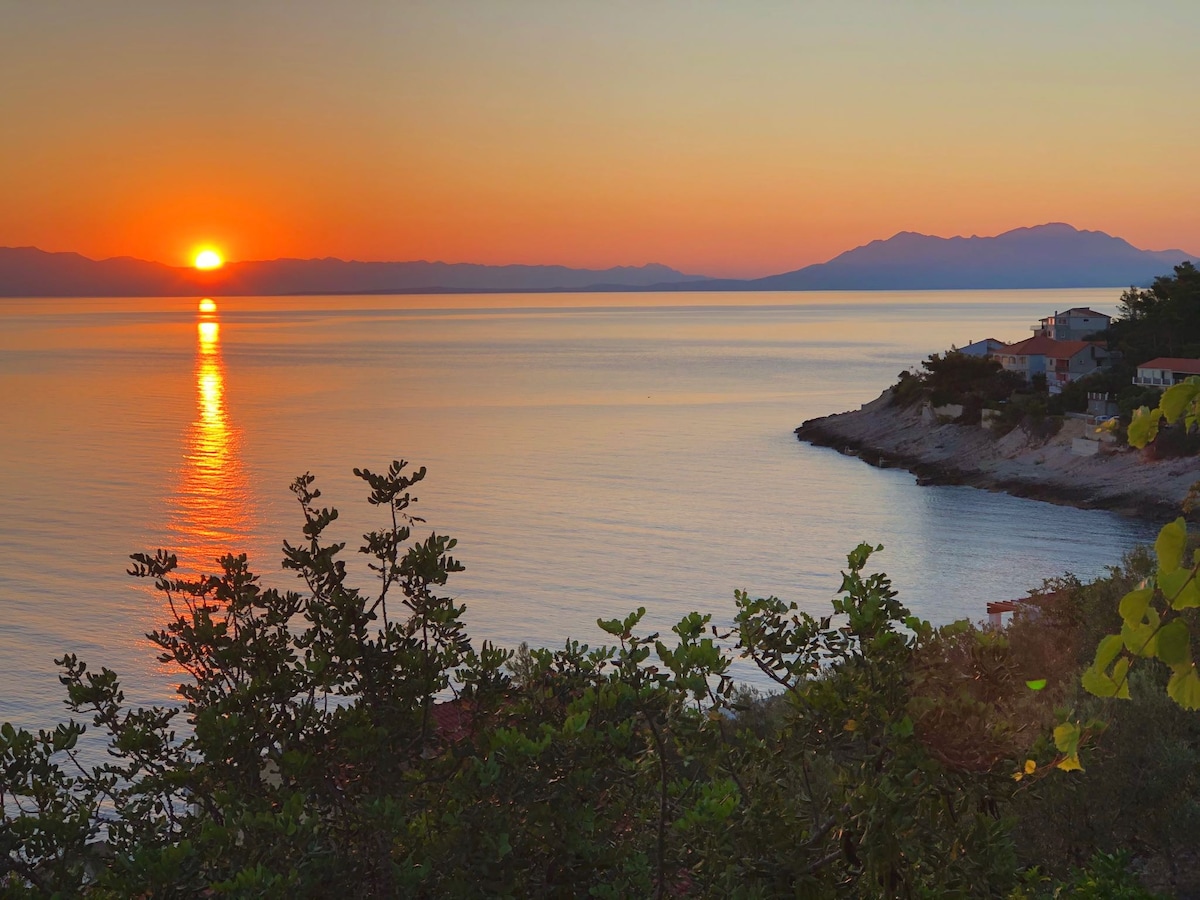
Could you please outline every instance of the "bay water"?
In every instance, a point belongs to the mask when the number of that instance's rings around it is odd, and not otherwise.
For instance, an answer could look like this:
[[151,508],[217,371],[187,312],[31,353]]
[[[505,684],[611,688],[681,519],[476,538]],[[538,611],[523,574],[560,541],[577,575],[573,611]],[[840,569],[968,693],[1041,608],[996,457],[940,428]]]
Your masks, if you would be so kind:
[[646,606],[646,629],[664,630],[692,609],[729,622],[734,588],[791,599],[815,614],[827,610],[849,551],[862,540],[885,545],[871,563],[889,574],[908,607],[937,623],[984,616],[987,601],[1015,598],[1057,574],[1097,575],[1155,532],[1152,524],[961,487],[918,487],[913,476],[798,443],[792,431],[802,420],[864,404],[929,353],[988,337],[1019,341],[1039,317],[1076,305],[1114,312],[1120,289],[1066,291],[457,295],[118,299],[0,299],[0,720],[44,727],[63,715],[54,658],[68,652],[118,671],[132,702],[171,702],[177,677],[159,663],[144,633],[166,621],[162,599],[125,574],[128,553],[162,547],[179,553],[182,569],[214,571],[217,555],[245,551],[266,584],[291,587],[295,579],[279,567],[281,539],[300,540],[301,516],[287,485],[297,474],[312,471],[327,503],[343,513],[331,531],[355,558],[361,534],[381,523],[352,467],[385,468],[394,457],[429,467],[416,510],[433,529],[459,538],[455,553],[468,567],[448,587],[467,606],[466,621],[474,640],[559,647],[568,637],[600,644],[596,621]]

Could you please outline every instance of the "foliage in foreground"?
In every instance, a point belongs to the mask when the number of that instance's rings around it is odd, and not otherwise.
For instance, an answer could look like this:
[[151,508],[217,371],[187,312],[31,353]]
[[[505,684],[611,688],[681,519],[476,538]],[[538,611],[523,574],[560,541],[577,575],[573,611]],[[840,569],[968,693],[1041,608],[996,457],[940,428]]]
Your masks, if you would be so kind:
[[[1181,517],[1162,528],[1155,543],[1156,570],[1121,598],[1118,609],[1122,620],[1119,633],[1106,635],[1099,643],[1092,664],[1083,675],[1083,686],[1096,695],[1129,699],[1129,672],[1141,660],[1156,660],[1170,672],[1165,688],[1167,695],[1185,709],[1200,710],[1200,674],[1193,649],[1195,636],[1200,629],[1200,550],[1188,555],[1188,537],[1185,519]],[[1155,408],[1139,408],[1128,430],[1129,443],[1143,448],[1159,435],[1161,423],[1182,423],[1186,432],[1200,424],[1200,378],[1192,377],[1165,390]]]
[[[1069,615],[1019,620],[1008,633],[979,631],[962,622],[939,630],[907,614],[884,575],[866,573],[873,547],[853,551],[829,616],[815,618],[788,602],[738,593],[732,625],[720,632],[696,612],[677,623],[668,639],[640,630],[644,610],[600,624],[614,645],[512,652],[470,643],[459,604],[444,594],[449,575],[462,569],[445,535],[413,540],[412,489],[426,474],[397,461],[383,475],[357,469],[386,522],[361,545],[378,580],[372,592],[350,586],[340,544],[324,537],[338,513],[320,506],[311,475],[292,484],[304,516],[303,541],[284,545],[284,566],[298,575],[300,591],[263,588],[243,557],[224,557],[221,575],[182,579],[172,554],[136,554],[131,574],[154,580],[174,615],[151,639],[181,678],[182,708],[128,709],[116,675],[67,656],[60,662],[74,720],[37,735],[5,725],[0,733],[0,883],[10,895],[325,897],[339,891],[356,896],[458,896],[999,897],[1042,888],[1020,873],[1016,823],[1047,820],[1038,793],[1079,779],[1079,744],[1050,736],[1075,694],[1078,630]],[[751,661],[779,690],[768,698],[736,690],[728,671],[737,656]],[[106,736],[109,760],[89,766],[77,747],[85,728]],[[1049,862],[1049,870],[1084,863],[1065,855]]]

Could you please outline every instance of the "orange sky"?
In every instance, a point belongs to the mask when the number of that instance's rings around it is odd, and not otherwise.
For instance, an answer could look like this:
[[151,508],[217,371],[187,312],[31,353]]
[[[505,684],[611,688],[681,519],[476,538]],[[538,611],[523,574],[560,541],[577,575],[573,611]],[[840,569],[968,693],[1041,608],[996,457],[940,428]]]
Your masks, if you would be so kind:
[[1054,220],[1109,232],[1151,249],[1178,247],[1200,254],[1200,117],[1193,112],[1200,73],[1200,3],[868,2],[757,3],[383,2],[40,3],[0,0],[0,245],[32,245],[94,256],[130,255],[183,265],[199,243],[216,245],[231,259],[316,256],[605,266],[655,262],[710,275],[762,275],[799,267],[902,229],[941,234],[985,234]]

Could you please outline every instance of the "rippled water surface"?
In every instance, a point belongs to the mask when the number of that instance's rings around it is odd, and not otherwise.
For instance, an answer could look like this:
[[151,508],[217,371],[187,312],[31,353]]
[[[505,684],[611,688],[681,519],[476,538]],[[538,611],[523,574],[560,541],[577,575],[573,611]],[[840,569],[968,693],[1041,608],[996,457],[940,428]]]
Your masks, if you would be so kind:
[[174,688],[143,635],[164,618],[159,600],[123,573],[129,552],[166,546],[199,568],[223,552],[245,550],[269,584],[289,585],[278,564],[280,540],[298,537],[298,510],[286,486],[297,473],[313,471],[326,501],[343,509],[337,534],[351,545],[376,521],[352,466],[384,467],[395,456],[429,467],[418,510],[434,529],[456,535],[467,570],[452,581],[475,638],[558,646],[567,636],[598,643],[595,620],[646,606],[650,627],[666,627],[694,608],[728,620],[734,588],[792,598],[814,612],[826,609],[847,551],[863,539],[886,546],[877,558],[914,611],[936,621],[982,617],[987,600],[1011,598],[1063,571],[1092,576],[1153,533],[1148,524],[965,488],[916,486],[912,476],[800,444],[791,432],[802,420],[864,403],[929,352],[987,337],[1018,340],[1041,315],[1080,304],[1112,312],[1120,290],[1085,291],[786,294],[615,294],[217,299],[214,310],[200,312],[199,299],[0,300],[0,485],[5,506],[0,536],[0,717],[31,725],[54,721],[62,709],[53,658],[67,651],[119,671],[134,701],[169,700]]

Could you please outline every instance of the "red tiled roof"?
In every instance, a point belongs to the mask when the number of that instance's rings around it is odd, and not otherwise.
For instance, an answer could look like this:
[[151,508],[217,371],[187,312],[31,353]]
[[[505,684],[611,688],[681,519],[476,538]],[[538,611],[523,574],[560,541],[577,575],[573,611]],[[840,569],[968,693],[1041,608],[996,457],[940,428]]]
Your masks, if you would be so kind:
[[1200,375],[1200,359],[1176,358],[1158,358],[1138,365],[1138,369],[1158,369]]
[[1034,604],[1041,600],[1054,600],[1065,595],[1067,591],[1048,591],[1044,592],[1032,593],[1016,600],[993,601],[987,602],[986,609],[989,614],[1013,612],[1025,605]]
[[1093,346],[1093,342],[1083,341],[1058,341],[1048,337],[1039,335],[1002,348],[1001,353],[1027,356],[1040,355],[1056,359],[1069,359],[1088,347]]
[[460,699],[445,702],[434,703],[429,710],[434,727],[434,732],[447,741],[455,743],[469,736],[472,730],[472,708],[470,702]]

